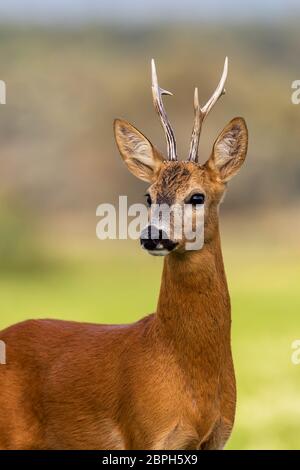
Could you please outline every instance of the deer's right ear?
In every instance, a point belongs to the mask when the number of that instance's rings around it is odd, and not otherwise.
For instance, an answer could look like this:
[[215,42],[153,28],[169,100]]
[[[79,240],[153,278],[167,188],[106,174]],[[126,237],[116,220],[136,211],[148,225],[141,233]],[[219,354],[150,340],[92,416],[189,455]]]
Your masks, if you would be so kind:
[[214,145],[212,156],[208,161],[208,165],[218,172],[218,174],[222,181],[226,182],[232,178],[239,170],[245,159],[247,151],[248,139],[248,133],[246,124],[244,118],[237,117],[230,121],[220,134]]
[[162,156],[153,146],[146,137],[127,121],[116,119],[114,122],[114,130],[116,142],[122,158],[130,171],[132,173],[141,180],[151,183],[153,182],[164,160]]

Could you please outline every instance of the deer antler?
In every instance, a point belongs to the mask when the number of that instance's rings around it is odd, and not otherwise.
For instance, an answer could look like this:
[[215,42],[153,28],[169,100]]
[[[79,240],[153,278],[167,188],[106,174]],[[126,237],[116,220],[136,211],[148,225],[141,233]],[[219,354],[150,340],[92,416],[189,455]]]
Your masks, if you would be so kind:
[[173,95],[170,92],[159,87],[154,59],[153,58],[151,62],[152,76],[152,90],[153,102],[156,110],[160,118],[162,126],[164,130],[167,143],[167,152],[168,160],[175,161],[177,160],[176,145],[176,141],[174,133],[170,123],[163,105],[162,99],[162,95]]
[[225,59],[223,71],[220,81],[215,91],[211,97],[205,105],[201,108],[199,104],[198,94],[198,90],[199,89],[195,88],[194,99],[194,109],[195,113],[194,124],[191,139],[190,149],[189,156],[188,160],[194,162],[198,162],[198,151],[199,141],[202,125],[204,120],[218,100],[226,92],[224,87],[227,76],[228,68],[228,58],[226,57]]

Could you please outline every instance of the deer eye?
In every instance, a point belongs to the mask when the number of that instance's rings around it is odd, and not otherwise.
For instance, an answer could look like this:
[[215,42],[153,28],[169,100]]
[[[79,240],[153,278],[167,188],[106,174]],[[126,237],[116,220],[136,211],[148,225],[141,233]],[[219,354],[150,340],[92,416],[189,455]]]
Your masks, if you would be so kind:
[[201,193],[195,193],[197,194],[193,194],[188,201],[189,204],[196,205],[203,205],[205,201],[205,195]]
[[146,196],[146,202],[149,208],[151,206],[152,202],[151,196],[148,194],[144,195]]

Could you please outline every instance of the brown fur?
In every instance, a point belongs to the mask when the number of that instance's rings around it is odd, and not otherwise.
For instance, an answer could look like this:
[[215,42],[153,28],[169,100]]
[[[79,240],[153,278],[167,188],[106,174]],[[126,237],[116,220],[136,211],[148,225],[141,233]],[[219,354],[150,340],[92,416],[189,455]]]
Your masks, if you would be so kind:
[[[122,147],[123,157],[130,170],[152,183],[149,189],[153,199],[167,202],[182,201],[195,188],[205,193],[205,244],[201,251],[184,251],[183,246],[165,257],[160,293],[156,312],[131,325],[103,325],[46,320],[31,320],[9,327],[0,334],[7,347],[7,365],[0,365],[0,449],[222,449],[229,437],[234,423],[236,396],[235,382],[230,343],[230,302],[222,258],[218,222],[218,207],[226,186],[221,177],[221,168],[214,164],[215,152],[205,166],[184,162],[163,162],[156,150],[146,143],[141,156],[125,150],[130,138]],[[122,124],[122,139],[126,138],[126,124]],[[140,143],[133,139],[135,148],[141,149]],[[243,155],[233,155],[242,161]],[[140,140],[146,138],[139,133]],[[137,166],[133,159],[140,161]]]

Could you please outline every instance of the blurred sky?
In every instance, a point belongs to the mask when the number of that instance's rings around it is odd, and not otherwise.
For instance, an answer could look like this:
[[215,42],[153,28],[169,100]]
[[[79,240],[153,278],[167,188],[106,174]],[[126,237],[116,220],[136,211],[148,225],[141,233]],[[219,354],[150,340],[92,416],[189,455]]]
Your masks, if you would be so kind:
[[239,20],[244,19],[279,20],[283,17],[291,17],[300,12],[300,0],[247,0],[243,2],[239,0],[225,0],[221,2],[217,0],[204,1],[200,0],[153,0],[149,1],[133,0],[47,0],[40,1],[36,0],[11,0],[7,2],[3,1],[0,4],[0,22],[10,21],[33,22],[57,22],[68,23],[95,20],[114,20],[124,22],[143,22],[163,20],[175,20],[179,21],[190,20]]

